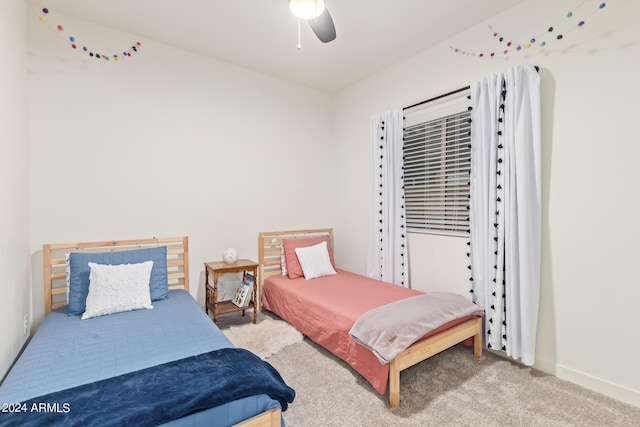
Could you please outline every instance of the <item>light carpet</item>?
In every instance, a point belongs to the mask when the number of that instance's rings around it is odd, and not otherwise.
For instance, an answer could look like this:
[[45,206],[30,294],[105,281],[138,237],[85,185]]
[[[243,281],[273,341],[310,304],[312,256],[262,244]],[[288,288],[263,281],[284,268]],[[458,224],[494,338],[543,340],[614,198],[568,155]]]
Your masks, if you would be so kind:
[[286,382],[297,391],[295,400],[283,414],[287,427],[325,427],[466,426],[517,426],[640,427],[640,409],[541,372],[509,361],[488,352],[480,359],[475,359],[470,348],[458,345],[406,370],[401,373],[401,407],[389,408],[388,395],[380,395],[358,374],[345,363],[307,338],[303,342],[284,349],[270,358],[269,362],[279,371]]
[[[279,371],[286,383],[297,391],[295,400],[283,414],[287,427],[347,427],[480,426],[515,426],[640,427],[640,408],[624,403],[539,371],[517,364],[488,352],[480,359],[475,359],[470,348],[458,345],[406,370],[401,373],[401,407],[389,408],[388,393],[380,396],[365,380],[343,361],[305,337],[293,345],[286,346],[268,358],[269,363]],[[283,322],[269,312],[258,315],[258,325],[251,324],[252,316],[223,316],[218,323],[225,334],[234,329],[244,328],[258,332],[261,324],[266,322],[265,330],[272,322]]]
[[222,330],[225,335],[236,347],[248,349],[260,357],[264,359],[275,354],[287,346],[303,341],[303,336],[296,328],[281,320],[276,320],[269,317],[266,317],[257,324],[252,323],[239,326],[232,326]]

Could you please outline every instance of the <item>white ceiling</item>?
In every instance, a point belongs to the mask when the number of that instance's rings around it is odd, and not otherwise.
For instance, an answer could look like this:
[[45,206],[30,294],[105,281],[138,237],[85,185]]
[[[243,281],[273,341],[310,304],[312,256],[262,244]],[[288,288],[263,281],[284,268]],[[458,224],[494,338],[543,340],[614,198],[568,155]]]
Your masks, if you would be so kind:
[[290,13],[287,0],[53,0],[46,4],[41,0],[28,0],[32,6],[47,6],[53,12],[59,12],[202,54],[226,62],[330,92],[338,91],[403,59],[418,53],[451,36],[491,17],[523,1],[522,0],[327,0],[327,5],[336,25],[337,39],[324,45],[314,35],[306,22],[302,22],[302,50],[297,49],[297,19]]

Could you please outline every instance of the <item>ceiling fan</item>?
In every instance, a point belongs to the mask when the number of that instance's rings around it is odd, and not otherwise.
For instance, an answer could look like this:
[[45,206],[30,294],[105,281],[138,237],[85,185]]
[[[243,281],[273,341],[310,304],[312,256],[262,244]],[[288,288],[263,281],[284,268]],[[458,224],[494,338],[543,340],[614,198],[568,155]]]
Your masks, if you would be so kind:
[[325,4],[325,0],[289,0],[290,9],[294,15],[301,19],[307,20],[312,30],[323,44],[333,41],[336,37],[336,32],[333,20]]

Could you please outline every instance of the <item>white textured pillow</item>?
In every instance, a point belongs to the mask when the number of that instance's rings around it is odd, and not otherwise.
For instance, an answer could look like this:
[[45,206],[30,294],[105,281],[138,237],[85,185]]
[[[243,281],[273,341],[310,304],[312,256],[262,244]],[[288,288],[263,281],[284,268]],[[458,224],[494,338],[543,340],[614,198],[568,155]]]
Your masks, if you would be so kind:
[[90,269],[90,281],[85,310],[82,316],[82,320],[90,318],[114,313],[145,308],[152,309],[149,285],[153,261],[147,261],[142,263],[134,264],[106,265],[88,262]]
[[324,276],[336,274],[336,272],[331,264],[326,241],[324,241],[316,245],[306,247],[294,248],[305,278],[307,280]]

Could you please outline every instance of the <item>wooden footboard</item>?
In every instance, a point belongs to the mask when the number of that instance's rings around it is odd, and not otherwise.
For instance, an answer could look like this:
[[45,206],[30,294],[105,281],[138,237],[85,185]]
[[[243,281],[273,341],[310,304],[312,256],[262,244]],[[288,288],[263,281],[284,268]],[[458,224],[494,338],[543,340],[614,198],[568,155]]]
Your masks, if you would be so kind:
[[464,341],[470,337],[474,337],[474,355],[477,359],[482,356],[482,318],[477,317],[446,330],[438,334],[416,343],[401,353],[390,363],[389,380],[389,391],[390,407],[398,407],[400,403],[400,372],[438,353]]
[[242,422],[234,425],[234,427],[281,427],[281,408],[273,408]]

